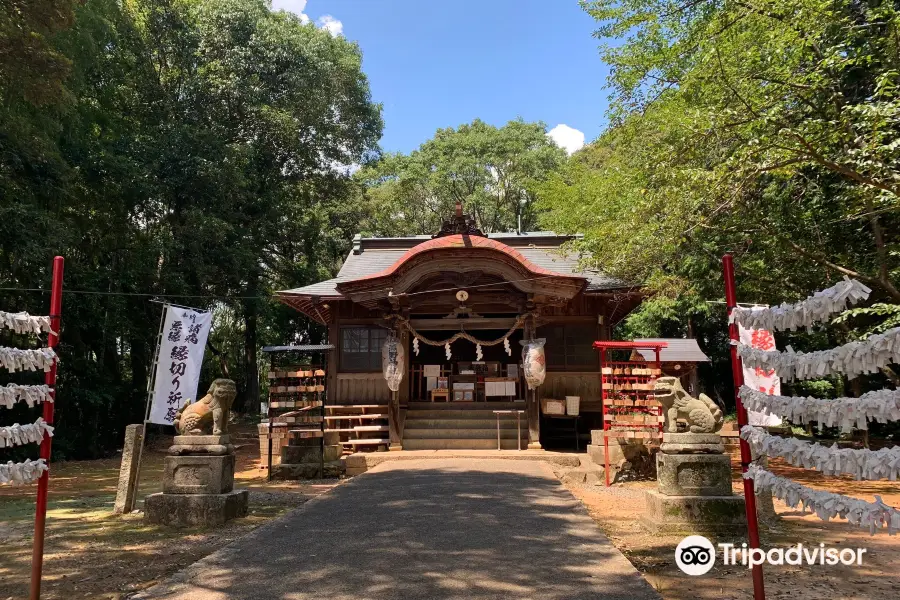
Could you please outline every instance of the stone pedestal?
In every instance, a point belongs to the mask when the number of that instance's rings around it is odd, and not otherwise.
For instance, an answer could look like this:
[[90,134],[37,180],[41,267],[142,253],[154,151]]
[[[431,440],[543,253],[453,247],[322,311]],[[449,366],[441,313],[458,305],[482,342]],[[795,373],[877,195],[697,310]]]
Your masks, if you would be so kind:
[[660,451],[657,455],[658,492],[667,496],[727,496],[732,494],[730,457],[723,454],[670,454]]
[[224,494],[232,491],[234,482],[235,455],[229,454],[224,456],[207,455],[167,456],[164,460],[163,492],[169,494]]
[[145,500],[145,520],[149,523],[180,527],[211,527],[224,525],[229,520],[246,516],[248,507],[248,490],[235,490],[224,494],[176,494],[158,493],[147,496]]
[[724,447],[718,434],[665,433],[657,458],[658,490],[645,492],[647,512],[640,522],[650,531],[672,533],[733,532],[747,527],[743,498],[732,494],[730,459],[724,452]]
[[235,462],[234,450],[228,435],[184,435],[175,437],[174,443],[164,461],[163,492],[148,496],[145,500],[145,520],[149,523],[181,527],[188,526],[219,526],[231,519],[246,516],[248,504],[248,492],[244,490],[233,490]]
[[169,453],[173,455],[188,454],[223,455],[233,455],[234,451],[234,447],[230,442],[230,435],[179,435],[174,437],[173,444],[169,449]]
[[640,523],[648,530],[653,533],[681,534],[704,533],[741,533],[746,531],[746,517],[743,498],[738,496],[668,496],[654,490],[649,490],[644,493],[647,512],[640,518]]
[[321,471],[324,478],[337,478],[343,473],[344,466],[341,460],[342,450],[339,440],[339,433],[329,432],[324,434],[324,448],[320,437],[309,438],[292,439],[289,444],[281,449],[280,464],[272,466],[272,479],[288,480],[311,479],[319,477]]

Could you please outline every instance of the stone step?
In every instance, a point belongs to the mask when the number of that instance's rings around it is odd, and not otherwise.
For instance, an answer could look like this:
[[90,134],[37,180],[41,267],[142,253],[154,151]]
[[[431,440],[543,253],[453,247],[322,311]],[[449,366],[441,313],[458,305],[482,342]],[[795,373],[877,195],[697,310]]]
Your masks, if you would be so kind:
[[[457,420],[464,419],[487,420],[492,420],[496,421],[496,415],[490,411],[478,410],[420,410],[410,410],[406,412],[407,419],[448,419]],[[509,420],[515,422],[515,415],[508,414],[500,415],[501,421]],[[523,414],[519,417],[524,422],[527,416]]]
[[[497,423],[496,419],[463,419],[443,418],[439,419],[414,417],[408,416],[405,423],[405,428],[424,429],[428,428],[441,429],[497,429]],[[500,423],[500,429],[516,429],[517,425],[515,419],[509,419],[501,418]],[[527,421],[523,418],[520,423],[522,428],[527,428]]]
[[[410,429],[408,426],[404,428],[403,439],[475,439],[497,439],[497,429],[467,429],[463,430],[455,429]],[[508,438],[515,439],[517,434],[516,429],[501,429],[500,434],[500,438]],[[527,437],[527,429],[521,432],[522,437]]]
[[470,410],[487,411],[498,410],[525,409],[525,402],[408,402],[408,410]]
[[[438,438],[422,439],[403,439],[403,450],[439,450],[443,449],[454,450],[497,450],[497,442],[496,435],[491,439],[479,439],[475,438],[457,439],[442,439]],[[516,450],[518,446],[516,438],[501,439],[501,449],[508,450]],[[527,438],[523,437],[521,441],[521,448],[524,450],[527,446]]]

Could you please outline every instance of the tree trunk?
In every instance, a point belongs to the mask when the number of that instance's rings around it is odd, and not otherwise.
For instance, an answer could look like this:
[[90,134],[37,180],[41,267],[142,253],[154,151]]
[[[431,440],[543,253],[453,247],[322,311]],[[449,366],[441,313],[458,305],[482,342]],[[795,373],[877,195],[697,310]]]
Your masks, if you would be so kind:
[[[243,368],[245,384],[245,393],[242,400],[236,408],[236,412],[246,412],[252,410],[256,407],[259,400],[258,346],[257,341],[258,307],[258,300],[254,297],[249,297],[243,300],[244,336],[244,357]],[[247,288],[247,296],[256,296],[258,288],[258,275],[253,274]]]
[[137,399],[132,407],[128,408],[129,423],[143,423],[147,398],[147,390],[150,362],[152,358],[145,339],[141,335],[136,335],[130,339],[130,358],[132,378],[131,386],[132,390],[131,397]]

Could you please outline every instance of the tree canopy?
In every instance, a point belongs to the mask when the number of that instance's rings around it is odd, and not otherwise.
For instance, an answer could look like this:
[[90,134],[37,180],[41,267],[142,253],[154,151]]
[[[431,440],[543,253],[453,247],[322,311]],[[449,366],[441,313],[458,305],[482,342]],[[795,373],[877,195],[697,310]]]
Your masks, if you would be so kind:
[[[53,254],[67,257],[63,347],[67,367],[61,370],[58,450],[74,456],[98,455],[115,445],[123,425],[141,418],[159,308],[148,301],[154,293],[190,306],[216,309],[219,324],[210,339],[224,351],[241,392],[239,406],[256,408],[258,399],[258,346],[268,340],[320,338],[323,334],[292,312],[266,300],[271,290],[302,285],[333,275],[359,217],[359,207],[344,200],[356,192],[342,165],[365,163],[377,155],[382,126],[381,107],[372,101],[358,46],[285,12],[272,12],[265,0],[94,0],[84,3],[5,3],[0,49],[14,48],[19,33],[35,40],[33,48],[0,52],[3,64],[0,94],[0,278],[6,287],[23,290],[47,287]],[[47,296],[37,292],[0,291],[3,309],[46,313]],[[210,357],[209,379],[218,375],[218,364]]]
[[[601,0],[581,3],[597,19],[602,58],[611,66],[611,127],[541,187],[543,226],[569,232],[581,230],[586,236],[579,244],[602,269],[646,286],[653,296],[629,319],[629,333],[682,335],[692,329],[721,327],[722,311],[706,301],[723,297],[719,258],[726,250],[736,253],[741,299],[751,302],[776,303],[798,299],[849,274],[876,289],[874,299],[897,304],[900,267],[898,207],[898,107],[898,13],[893,3],[771,0],[690,2]],[[856,337],[884,318],[865,309],[829,334],[844,339]],[[811,345],[835,342],[818,334],[799,343]]]
[[514,120],[499,128],[478,120],[455,128],[439,129],[434,136],[408,155],[387,153],[378,161],[360,171],[356,176],[364,185],[372,216],[368,224],[369,233],[398,235],[429,234],[438,230],[442,219],[450,215],[456,202],[460,202],[485,232],[512,231],[521,225],[523,231],[536,227],[537,185],[563,164],[566,155],[546,134],[546,124]]

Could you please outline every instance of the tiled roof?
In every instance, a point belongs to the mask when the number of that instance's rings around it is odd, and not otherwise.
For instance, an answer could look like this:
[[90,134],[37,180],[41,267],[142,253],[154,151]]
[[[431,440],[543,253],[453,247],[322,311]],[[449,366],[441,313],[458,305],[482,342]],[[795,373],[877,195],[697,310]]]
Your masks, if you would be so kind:
[[[660,361],[676,363],[681,362],[710,362],[708,356],[703,353],[695,339],[663,338],[647,338],[632,340],[637,343],[646,343],[663,342],[667,343],[667,347],[663,348],[660,353]],[[649,361],[655,361],[655,351],[648,349],[639,349],[635,351],[640,353],[644,360]]]
[[[345,261],[336,278],[281,293],[288,294],[298,294],[323,297],[341,297],[336,288],[337,283],[371,276],[389,268],[414,247],[432,240],[431,236],[414,236],[401,238],[355,238],[353,249]],[[488,239],[510,246],[536,267],[564,275],[580,276],[587,279],[586,293],[632,287],[627,283],[614,279],[594,270],[585,270],[578,266],[578,256],[564,255],[560,252],[560,246],[575,236],[561,236],[551,232],[529,232],[521,234],[511,233],[489,234]]]

